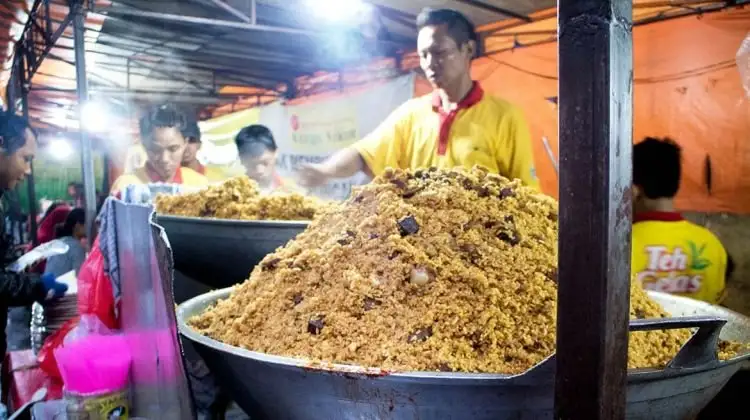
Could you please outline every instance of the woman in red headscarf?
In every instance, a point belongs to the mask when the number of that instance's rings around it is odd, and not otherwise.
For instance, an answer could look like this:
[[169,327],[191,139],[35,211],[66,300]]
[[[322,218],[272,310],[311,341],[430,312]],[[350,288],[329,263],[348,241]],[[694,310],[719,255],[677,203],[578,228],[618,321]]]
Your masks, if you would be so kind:
[[52,241],[56,238],[56,228],[59,224],[63,224],[71,210],[71,207],[64,203],[59,202],[57,203],[53,203],[45,216],[41,220],[37,232],[37,237],[39,245]]

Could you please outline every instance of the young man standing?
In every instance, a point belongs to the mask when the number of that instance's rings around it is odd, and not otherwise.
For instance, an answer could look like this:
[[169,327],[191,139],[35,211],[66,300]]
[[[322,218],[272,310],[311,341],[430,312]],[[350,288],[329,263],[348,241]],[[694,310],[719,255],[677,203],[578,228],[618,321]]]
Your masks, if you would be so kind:
[[714,304],[720,303],[724,296],[726,280],[731,272],[732,265],[725,249],[717,237],[707,229],[687,221],[675,210],[674,200],[679,188],[681,177],[681,149],[673,140],[648,137],[633,147],[633,208],[632,271],[635,279],[647,289],[680,295]]
[[247,176],[257,182],[263,192],[300,192],[297,186],[291,181],[280,176],[276,169],[277,152],[278,148],[272,133],[268,127],[258,124],[253,124],[242,129],[235,137],[235,144],[238,150],[239,158]]
[[300,171],[300,183],[306,187],[318,186],[332,179],[349,177],[361,171],[378,176],[388,167],[414,170],[433,166],[443,168],[480,166],[511,179],[520,179],[527,185],[537,186],[529,129],[520,109],[507,101],[485,93],[478,82],[472,80],[470,72],[472,59],[477,55],[479,38],[472,23],[460,13],[447,9],[425,9],[417,18],[419,64],[434,89],[432,94],[410,100],[398,108],[372,133],[352,146],[338,152],[322,163],[304,166]]
[[152,108],[140,121],[140,131],[141,141],[146,151],[147,160],[143,168],[139,168],[132,173],[122,175],[114,183],[111,189],[113,193],[119,192],[128,185],[139,185],[158,182],[200,187],[208,184],[207,178],[191,169],[182,167],[182,161],[187,144],[183,131],[187,126],[187,118],[178,108],[170,104],[165,104]]
[[202,146],[201,134],[199,126],[195,119],[191,119],[187,122],[186,127],[183,131],[183,135],[187,142],[182,161],[182,166],[190,169],[206,177],[209,182],[219,182],[226,179],[222,170],[212,167],[203,165],[198,159],[198,153]]

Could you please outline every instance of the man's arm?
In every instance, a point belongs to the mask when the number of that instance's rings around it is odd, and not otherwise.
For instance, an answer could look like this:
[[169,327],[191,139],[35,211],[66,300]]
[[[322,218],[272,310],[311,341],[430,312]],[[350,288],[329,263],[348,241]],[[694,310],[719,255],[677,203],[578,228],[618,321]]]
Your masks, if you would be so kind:
[[26,306],[30,305],[36,301],[43,301],[46,295],[46,288],[38,275],[33,273],[16,273],[0,270],[0,305],[7,307],[10,306]]
[[331,179],[344,178],[352,176],[361,171],[369,172],[368,168],[359,152],[356,148],[350,146],[337,152],[322,163],[306,165],[300,168],[299,173],[299,184],[305,187],[312,187],[322,185]]
[[332,179],[352,176],[361,171],[372,177],[378,175],[387,167],[400,167],[403,149],[402,145],[410,123],[412,104],[410,100],[398,108],[370,134],[353,145],[337,152],[322,163],[302,166],[299,172],[299,184],[305,187],[313,187],[321,185]]

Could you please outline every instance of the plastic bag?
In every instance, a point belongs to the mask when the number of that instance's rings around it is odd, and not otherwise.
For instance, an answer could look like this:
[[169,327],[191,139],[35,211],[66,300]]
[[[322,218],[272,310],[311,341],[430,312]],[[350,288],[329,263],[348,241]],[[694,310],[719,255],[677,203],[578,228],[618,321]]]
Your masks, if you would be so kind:
[[111,281],[105,271],[105,266],[104,257],[101,252],[99,244],[99,238],[97,238],[93,244],[93,248],[81,267],[78,276],[78,308],[80,316],[87,315],[95,315],[108,329],[119,329],[119,324],[116,316],[115,305],[115,301]]
[[738,70],[740,74],[742,84],[746,91],[748,98],[750,98],[750,32],[742,43],[736,55],[736,62]]
[[86,337],[94,335],[110,335],[114,332],[106,326],[99,318],[93,315],[84,315],[68,320],[61,328],[46,339],[38,354],[37,359],[41,369],[48,375],[56,380],[61,381],[62,379],[54,354],[57,349]]
[[184,188],[181,184],[163,183],[150,183],[145,185],[139,185],[135,184],[126,186],[122,192],[121,190],[120,199],[124,202],[130,204],[147,204],[151,203],[154,197],[160,194],[173,195],[177,195],[183,192]]
[[157,195],[178,195],[186,193],[192,193],[199,192],[207,188],[207,186],[196,187],[186,186],[181,184],[165,183],[151,183],[143,185],[135,184],[126,186],[122,191],[118,192],[115,196],[122,201],[129,204],[150,204]]
[[[132,360],[131,350],[123,335],[100,335],[94,334],[84,337],[56,349],[54,353],[61,373],[66,391],[81,396],[89,396],[106,394],[110,398],[114,396],[110,394],[119,394],[127,388]],[[117,406],[126,405],[118,401]],[[119,399],[119,395],[114,398]]]
[[28,267],[39,261],[46,259],[54,255],[63,255],[69,251],[69,246],[60,240],[54,240],[38,246],[25,254],[6,268],[9,270],[18,273],[23,271]]
[[91,315],[81,315],[77,324],[68,333],[63,339],[63,345],[66,345],[86,337],[93,336],[111,335],[115,332],[107,327],[97,316]]
[[73,331],[78,324],[80,318],[76,317],[67,321],[61,328],[47,338],[46,339],[38,354],[37,359],[40,369],[53,379],[61,382],[62,378],[55,359],[54,350],[64,345],[65,338],[69,332]]

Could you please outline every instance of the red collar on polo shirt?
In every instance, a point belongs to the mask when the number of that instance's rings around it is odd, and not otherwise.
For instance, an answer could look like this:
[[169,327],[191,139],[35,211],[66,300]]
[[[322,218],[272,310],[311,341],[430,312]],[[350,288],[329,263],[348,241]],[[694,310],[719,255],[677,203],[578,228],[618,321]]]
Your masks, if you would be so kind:
[[[154,183],[161,182],[167,182],[162,180],[157,172],[152,167],[148,161],[145,166],[146,173],[150,181]],[[179,167],[170,183],[177,184],[182,184],[183,182],[181,170],[183,168]]]
[[438,144],[438,155],[445,155],[447,148],[452,125],[456,118],[459,111],[469,108],[482,100],[484,94],[483,90],[478,82],[473,82],[472,88],[466,96],[458,103],[456,108],[450,111],[445,111],[442,106],[442,99],[437,91],[433,91],[432,102],[433,109],[439,114],[439,122],[440,126]]
[[274,171],[273,175],[272,176],[272,184],[273,188],[278,188],[283,186],[284,182],[283,178]]
[[652,221],[673,222],[685,220],[684,219],[681,214],[677,212],[651,211],[647,211],[645,212],[641,212],[634,215],[633,223],[641,222],[646,221]]

